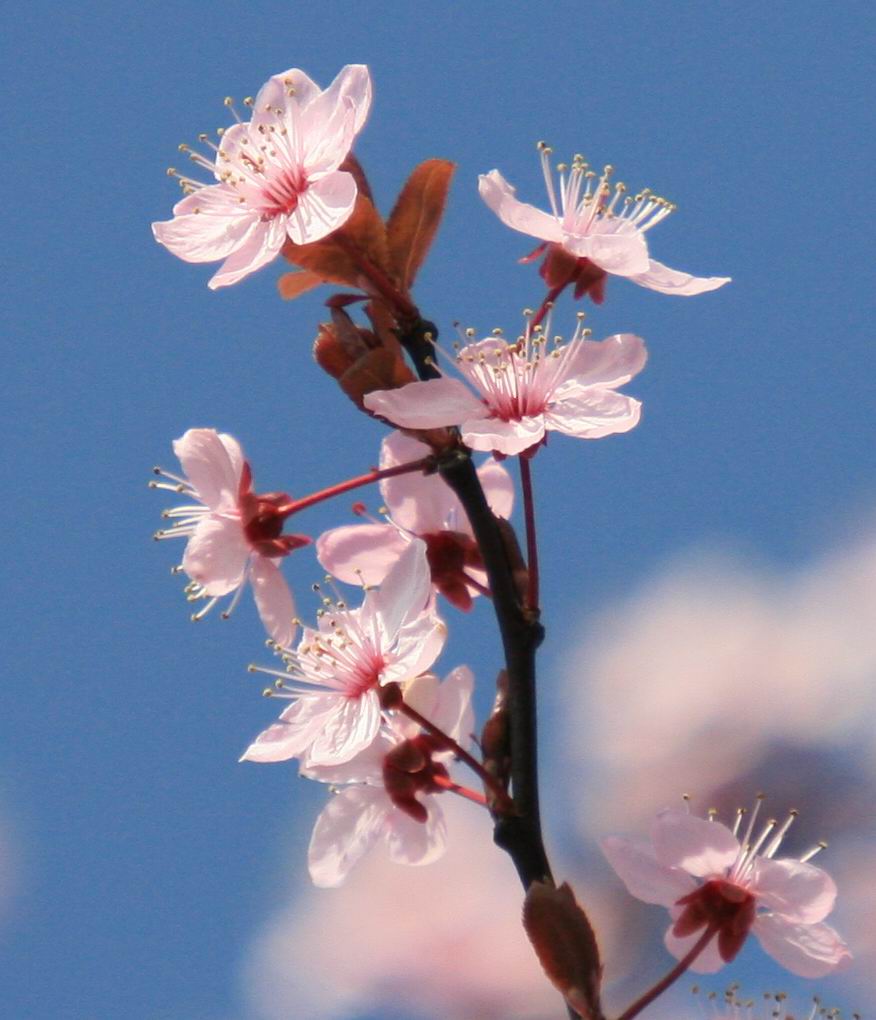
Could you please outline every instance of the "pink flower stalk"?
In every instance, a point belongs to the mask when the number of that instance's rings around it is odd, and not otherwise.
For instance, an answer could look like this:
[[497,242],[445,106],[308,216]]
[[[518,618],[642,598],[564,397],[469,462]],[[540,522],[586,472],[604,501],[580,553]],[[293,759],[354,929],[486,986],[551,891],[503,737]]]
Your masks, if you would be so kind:
[[559,165],[559,190],[555,186],[549,159],[553,151],[543,143],[538,144],[551,211],[547,213],[517,199],[515,190],[496,169],[478,178],[481,197],[507,226],[543,241],[525,262],[548,252],[541,272],[549,286],[562,288],[574,281],[576,298],[588,292],[596,303],[601,303],[607,274],[625,277],[641,286],[664,293],[689,296],[720,288],[731,279],[720,277],[699,278],[668,267],[649,257],[645,234],[676,209],[674,205],[645,189],[633,198],[625,197],[626,187],[622,183],[608,184],[614,168],[607,166],[599,177],[578,154],[570,167]]
[[[457,608],[468,611],[474,598],[486,585],[487,577],[469,521],[457,497],[437,474],[412,473],[383,479],[380,486],[388,523],[377,522],[340,527],[324,532],[316,542],[317,558],[327,571],[347,584],[379,585],[413,538],[425,541],[433,585]],[[496,516],[509,519],[513,506],[513,483],[506,470],[490,458],[477,470],[487,500]],[[382,440],[380,468],[385,469],[428,456],[432,448],[399,431]]]
[[233,284],[274,259],[288,238],[298,245],[320,240],[342,226],[352,214],[358,191],[352,174],[339,170],[367,116],[371,100],[371,80],[365,65],[346,65],[327,89],[322,91],[303,71],[294,68],[270,78],[252,102],[252,120],[238,122],[223,132],[218,146],[199,136],[216,154],[210,158],[181,145],[195,163],[212,174],[219,183],[209,185],[175,173],[187,194],[173,209],[174,219],[152,224],[155,238],[177,256],[189,262],[225,261],[209,283],[211,289]]
[[548,339],[540,326],[530,329],[512,345],[496,335],[465,346],[456,354],[455,366],[477,392],[473,392],[458,379],[445,376],[424,382],[412,382],[398,389],[374,391],[364,397],[365,407],[402,428],[422,429],[459,425],[463,441],[473,450],[490,451],[507,456],[533,451],[553,429],[578,438],[593,439],[630,430],[639,422],[641,402],[615,391],[643,368],[647,356],[643,341],[633,334],[619,334],[602,341],[589,340],[580,323],[569,343],[548,345]]
[[745,811],[739,810],[732,830],[712,818],[706,820],[674,808],[661,811],[651,829],[651,846],[618,837],[609,837],[601,844],[607,859],[634,898],[669,908],[673,923],[665,937],[665,945],[676,958],[682,959],[708,929],[715,935],[689,966],[700,973],[714,972],[736,957],[750,931],[758,938],[763,949],[789,971],[804,977],[816,978],[828,974],[852,958],[848,949],[835,930],[823,922],[834,906],[837,888],[828,874],[808,862],[823,844],[798,859],[774,858],[797,812],[792,812],[783,824],[771,819],[757,837],[753,836],[760,798],[741,839],[737,837]]
[[[338,765],[304,767],[301,774],[325,783],[348,784],[333,796],[316,822],[309,849],[308,864],[313,883],[326,887],[340,885],[356,862],[378,841],[384,841],[393,862],[420,866],[437,860],[446,850],[446,828],[443,813],[434,796],[453,786],[445,764],[453,757],[453,751],[441,748],[438,741],[405,716],[395,713],[387,719],[375,741],[349,761]],[[404,694],[406,702],[458,744],[468,745],[474,723],[470,702],[474,676],[467,667],[457,667],[441,682],[429,673],[409,683]]]
[[316,629],[305,628],[298,648],[277,647],[286,670],[273,670],[252,666],[251,670],[276,677],[274,687],[265,693],[293,702],[281,713],[279,720],[261,733],[245,752],[241,760],[273,763],[299,757],[306,768],[345,763],[374,742],[382,721],[380,687],[393,682],[403,685],[428,669],[439,655],[446,638],[446,627],[432,608],[432,587],[424,542],[412,541],[388,574],[380,588],[368,590],[361,608],[351,610],[326,598]]
[[206,605],[192,616],[193,621],[202,619],[221,597],[234,593],[231,604],[223,615],[229,616],[246,582],[250,582],[261,619],[271,639],[284,644],[292,640],[296,626],[293,597],[278,566],[280,559],[311,541],[307,536],[281,534],[286,515],[281,511],[291,498],[285,493],[255,493],[252,488],[252,473],[238,442],[229,435],[208,428],[190,429],[172,444],[186,477],[154,469],[168,481],[150,483],[153,487],[178,492],[198,502],[165,510],[163,517],[174,520],[172,526],[155,534],[156,539],[188,537],[180,568],[192,579],[186,593],[190,601],[206,600]]

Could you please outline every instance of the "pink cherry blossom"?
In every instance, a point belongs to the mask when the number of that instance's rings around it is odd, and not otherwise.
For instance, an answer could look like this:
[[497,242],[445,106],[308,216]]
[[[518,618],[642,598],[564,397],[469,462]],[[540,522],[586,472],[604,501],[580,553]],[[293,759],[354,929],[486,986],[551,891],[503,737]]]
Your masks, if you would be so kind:
[[[445,791],[449,778],[445,763],[452,759],[452,751],[438,747],[435,739],[406,717],[396,713],[387,719],[375,742],[346,763],[330,766],[312,766],[301,770],[303,775],[322,782],[348,785],[333,796],[317,820],[309,848],[308,863],[313,882],[320,886],[336,886],[342,883],[353,866],[375,843],[382,840],[387,846],[390,858],[399,864],[422,865],[436,861],[446,850],[446,832],[443,814],[433,795]],[[458,667],[441,683],[431,674],[423,675],[407,686],[404,696],[407,703],[461,746],[468,744],[474,723],[470,704],[474,676],[467,667]]]
[[761,802],[760,798],[741,839],[738,834],[745,812],[738,812],[733,830],[710,817],[708,821],[681,810],[662,810],[651,829],[651,846],[618,837],[607,837],[601,845],[608,860],[633,897],[669,908],[673,921],[664,942],[675,957],[682,959],[710,927],[716,934],[690,966],[694,971],[713,972],[736,957],[750,930],[766,952],[794,974],[813,978],[825,976],[852,958],[837,932],[824,922],[836,899],[836,885],[827,873],[808,862],[821,846],[797,859],[774,858],[796,814],[792,812],[783,825],[772,819],[756,837],[754,827]]
[[645,233],[675,210],[675,206],[645,189],[633,198],[624,197],[626,189],[622,183],[614,184],[614,193],[609,181],[614,168],[606,167],[599,177],[580,156],[575,156],[571,168],[559,166],[559,199],[550,164],[551,149],[541,142],[539,148],[551,212],[545,212],[517,199],[515,190],[496,169],[479,177],[479,190],[482,198],[508,227],[540,239],[542,243],[526,261],[546,251],[548,256],[541,270],[550,287],[576,284],[576,297],[588,292],[597,303],[601,303],[606,274],[625,277],[644,287],[665,293],[688,296],[720,288],[731,279],[722,277],[698,278],[670,268],[649,257]]
[[342,226],[352,213],[358,191],[352,174],[339,169],[367,116],[371,100],[371,80],[365,65],[346,65],[327,89],[322,91],[303,71],[294,68],[270,78],[252,103],[252,119],[246,123],[240,120],[222,134],[218,147],[200,137],[216,153],[210,158],[182,147],[201,168],[211,172],[220,183],[210,185],[180,176],[186,195],[173,209],[174,219],[152,224],[155,238],[177,256],[189,262],[225,261],[208,284],[213,289],[234,283],[270,262],[281,250],[287,238],[300,245],[318,241]]
[[412,541],[386,576],[380,588],[367,591],[362,607],[351,610],[327,599],[316,629],[305,628],[298,648],[278,647],[286,668],[282,671],[251,667],[276,678],[272,695],[292,702],[281,714],[278,721],[261,733],[245,752],[241,760],[275,762],[299,757],[305,767],[333,765],[347,762],[373,742],[381,726],[382,712],[379,693],[381,686],[393,682],[404,684],[429,669],[441,651],[446,637],[446,627],[432,609],[432,587],[424,542]]
[[186,477],[156,470],[166,481],[150,483],[153,487],[174,491],[198,501],[194,504],[179,506],[164,512],[164,517],[173,520],[172,526],[155,534],[156,539],[188,537],[180,568],[192,579],[186,591],[190,601],[206,600],[206,605],[191,617],[200,620],[223,596],[235,593],[225,616],[230,614],[246,582],[250,582],[261,619],[271,637],[282,644],[291,641],[295,630],[295,609],[292,595],[277,564],[293,550],[311,542],[306,536],[281,534],[284,518],[280,508],[290,500],[286,493],[255,494],[252,490],[252,473],[237,441],[229,435],[208,428],[190,429],[172,444]]
[[579,327],[568,344],[550,343],[540,327],[529,330],[512,345],[496,335],[463,347],[456,356],[455,366],[476,392],[472,392],[461,380],[444,375],[439,379],[410,383],[398,389],[374,391],[364,397],[365,407],[402,428],[423,429],[454,425],[460,427],[463,440],[471,449],[496,452],[508,456],[529,451],[545,440],[547,432],[554,430],[579,438],[593,439],[630,430],[639,422],[641,402],[615,391],[643,368],[647,355],[642,339],[631,334],[618,334],[600,342],[584,339],[588,332]]
[[[379,584],[413,538],[417,537],[426,543],[433,584],[454,605],[464,610],[470,609],[472,599],[488,582],[468,518],[454,493],[437,474],[410,473],[383,479],[380,486],[388,523],[375,522],[335,528],[322,534],[316,544],[317,558],[327,571],[346,583]],[[509,519],[513,505],[513,483],[507,471],[490,458],[477,470],[487,500],[496,516]],[[427,456],[431,451],[430,447],[398,431],[382,440],[380,468],[386,469]]]

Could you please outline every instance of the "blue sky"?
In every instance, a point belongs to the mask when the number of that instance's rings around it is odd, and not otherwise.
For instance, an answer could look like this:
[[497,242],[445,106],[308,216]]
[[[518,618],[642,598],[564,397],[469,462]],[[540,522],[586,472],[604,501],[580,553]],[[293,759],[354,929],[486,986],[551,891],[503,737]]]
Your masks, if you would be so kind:
[[[238,974],[252,936],[289,887],[288,860],[301,862],[322,797],[283,767],[239,766],[236,757],[272,714],[244,666],[264,653],[256,614],[245,600],[235,620],[192,627],[170,566],[174,555],[149,541],[164,501],[144,487],[153,463],[173,466],[169,442],[190,426],[217,426],[241,438],[262,487],[302,494],[363,470],[376,459],[381,429],[358,414],[311,362],[309,350],[326,291],[286,306],[275,294],[276,265],[221,293],[206,289],[210,268],[181,264],[152,241],[149,222],[168,217],[177,193],[163,171],[178,160],[177,145],[226,123],[222,97],[252,94],[270,74],[297,65],[325,84],[348,61],[371,65],[376,103],[356,149],[385,212],[410,168],[438,155],[459,163],[446,221],[415,296],[447,338],[453,322],[515,330],[523,307],[542,296],[534,269],[516,264],[529,240],[502,227],[476,196],[476,175],[498,166],[526,200],[543,200],[534,142],[612,164],[633,189],[648,185],[680,206],[648,239],[660,261],[702,275],[731,275],[733,285],[697,299],[672,299],[611,279],[605,305],[588,311],[595,335],[638,331],[649,344],[651,363],[629,389],[645,402],[637,431],[598,443],[553,442],[535,463],[541,530],[547,678],[585,619],[692,546],[728,545],[776,571],[790,570],[857,534],[876,506],[873,447],[872,236],[867,212],[874,154],[870,119],[872,14],[867,5],[645,4],[365,4],[29,4],[10,17],[3,42],[6,269],[2,277],[7,476],[4,674],[0,752],[0,827],[10,847],[14,893],[0,914],[0,980],[9,1017],[66,1020],[251,1020]],[[453,621],[448,668],[464,657],[482,677],[484,703],[497,660],[489,614]],[[346,519],[340,503],[301,518],[311,535]],[[320,572],[304,553],[290,563],[289,578],[301,593]],[[554,327],[571,332],[575,308],[563,300]]]

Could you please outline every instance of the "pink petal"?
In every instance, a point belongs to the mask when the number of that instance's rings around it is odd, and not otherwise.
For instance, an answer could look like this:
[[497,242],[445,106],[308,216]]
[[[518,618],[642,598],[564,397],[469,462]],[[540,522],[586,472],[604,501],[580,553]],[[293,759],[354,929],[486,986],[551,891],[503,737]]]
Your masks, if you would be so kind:
[[356,183],[351,174],[343,171],[335,171],[313,182],[300,196],[297,207],[288,217],[286,225],[288,236],[297,244],[307,244],[320,240],[335,231],[348,220],[354,209],[357,193]]
[[276,257],[285,242],[285,217],[279,216],[269,220],[257,222],[243,244],[230,255],[226,259],[220,268],[208,282],[208,286],[212,289],[231,285],[262,267]]
[[427,818],[424,823],[418,822],[396,807],[387,817],[386,837],[390,859],[397,863],[416,866],[426,865],[440,858],[446,850],[447,834],[443,812],[432,796],[426,796],[424,800],[427,811]]
[[240,760],[268,763],[283,761],[302,755],[338,709],[344,699],[341,695],[320,693],[304,697],[290,705],[281,713],[279,720],[260,733],[244,753]]
[[[441,530],[448,526],[448,519],[465,517],[461,506],[450,488],[437,474],[425,476],[420,471],[384,479],[380,484],[381,494],[395,524],[415,534],[420,535]],[[382,441],[380,467],[386,468],[423,458],[432,452],[430,447],[400,432],[393,432]],[[455,529],[459,526],[457,521],[449,525]]]
[[357,697],[335,696],[335,711],[326,719],[322,730],[314,740],[303,759],[304,766],[339,764],[348,761],[365,748],[377,737],[382,713],[374,690],[368,690]]
[[[690,966],[690,970],[696,973],[715,973],[725,967],[725,962],[720,955],[717,935],[706,946]],[[703,934],[702,930],[688,936],[680,937],[673,935],[671,926],[664,937],[664,943],[668,951],[677,959],[683,958],[693,947]]]
[[238,201],[238,195],[234,189],[224,184],[202,187],[176,204],[172,220],[152,223],[154,238],[175,255],[188,262],[207,262],[224,258],[241,246],[258,223],[259,215]]
[[269,636],[282,646],[290,646],[297,627],[295,621],[295,604],[290,590],[278,565],[270,559],[257,555],[253,557],[249,577],[256,605],[263,624]]
[[808,925],[791,922],[777,914],[770,913],[757,916],[752,929],[763,949],[781,965],[796,975],[808,978],[819,978],[847,965],[853,958],[846,945],[835,930],[827,924],[821,923]]
[[507,182],[498,170],[494,169],[487,174],[479,176],[479,193],[490,209],[510,228],[546,241],[562,242],[564,234],[556,217],[516,198],[516,189]]
[[642,286],[659,292],[683,296],[692,296],[717,289],[730,282],[731,278],[718,277],[698,278],[687,273],[671,269],[655,260],[651,259],[647,270],[634,274],[627,274],[632,281]]
[[599,341],[580,340],[574,342],[574,349],[570,352],[564,367],[564,375],[580,385],[593,386],[609,389],[617,388],[627,382],[641,371],[647,360],[647,351],[641,338],[631,334],[618,334]]
[[823,920],[833,908],[837,893],[836,885],[830,875],[818,867],[792,859],[772,860],[758,857],[756,863],[752,889],[763,906],[782,915],[790,921],[812,924]]
[[412,382],[398,389],[374,391],[364,396],[365,407],[396,425],[405,428],[423,429],[462,424],[464,420],[485,416],[488,412],[481,402],[460,380],[444,377],[424,382]]
[[666,809],[659,813],[653,825],[651,834],[656,858],[660,863],[668,867],[678,867],[692,875],[703,878],[722,874],[735,862],[740,848],[737,840],[726,826],[716,821],[709,821],[677,809]]
[[472,449],[486,452],[493,451],[509,456],[523,452],[540,441],[545,434],[545,425],[543,415],[520,420],[506,421],[493,417],[485,418],[481,420],[469,419],[463,422],[461,431],[464,442]]
[[373,845],[385,827],[387,814],[392,810],[392,804],[384,791],[364,786],[356,786],[343,790],[332,797],[317,820],[308,849],[308,866],[311,878],[315,885],[322,887],[334,887],[342,884],[351,869]]
[[[276,128],[278,124],[276,110],[282,111],[283,125],[292,138],[296,137],[292,132],[297,130],[301,110],[309,103],[321,95],[321,89],[306,73],[296,68],[292,68],[272,76],[259,91],[253,105],[252,125],[258,138],[258,127],[263,126],[267,129]],[[236,124],[223,135],[223,149],[229,132],[234,130]],[[290,110],[295,119],[290,122]]]
[[[502,519],[509,519],[513,510],[514,492],[514,483],[508,471],[491,457],[477,471],[480,480],[488,503],[494,514]],[[470,532],[470,526],[463,514],[465,528],[458,528]]]
[[316,542],[316,555],[322,567],[329,573],[349,584],[379,585],[398,560],[410,541],[391,524],[363,524],[335,528],[323,533]]
[[225,595],[243,584],[250,549],[245,538],[239,519],[231,519],[210,514],[201,520],[187,544],[182,560],[183,569],[194,580],[203,586],[206,594],[211,597]]
[[377,620],[385,640],[393,642],[402,626],[421,615],[432,594],[431,573],[427,560],[425,543],[418,540],[409,542],[391,571],[387,575],[379,590],[370,601],[370,608]]
[[189,429],[183,436],[173,441],[173,450],[180,462],[187,478],[195,487],[198,499],[211,509],[216,510],[237,506],[239,483],[243,460],[239,444],[230,436],[218,433],[213,429]]
[[572,254],[580,258],[588,258],[597,266],[612,274],[626,276],[643,273],[649,268],[647,245],[640,231],[635,230],[630,232],[610,233],[599,233],[581,236],[567,235],[563,242],[563,247]]
[[559,431],[574,437],[592,439],[629,431],[639,423],[641,412],[641,402],[631,397],[609,390],[579,387],[574,383],[567,383],[556,394],[556,400],[544,416],[548,429]]
[[[301,766],[300,775],[320,782],[337,784],[356,783],[366,783],[383,788],[383,766],[386,755],[397,743],[381,733],[370,745],[346,762],[337,764],[314,766]],[[419,728],[412,724],[415,732],[419,732]]]
[[685,872],[677,868],[668,867],[658,862],[650,846],[619,837],[607,837],[601,841],[601,848],[609,863],[632,896],[644,902],[669,907],[696,888],[696,882]]

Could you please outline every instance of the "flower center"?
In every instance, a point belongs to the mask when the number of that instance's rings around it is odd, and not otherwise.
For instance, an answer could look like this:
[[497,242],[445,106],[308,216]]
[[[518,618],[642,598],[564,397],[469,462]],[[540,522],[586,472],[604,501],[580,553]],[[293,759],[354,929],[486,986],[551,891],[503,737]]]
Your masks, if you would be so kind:
[[722,879],[712,879],[696,890],[678,900],[677,905],[684,908],[674,924],[672,931],[676,937],[686,937],[708,926],[717,932],[719,953],[725,962],[731,962],[740,950],[755,919],[756,903],[755,896],[743,887]]

